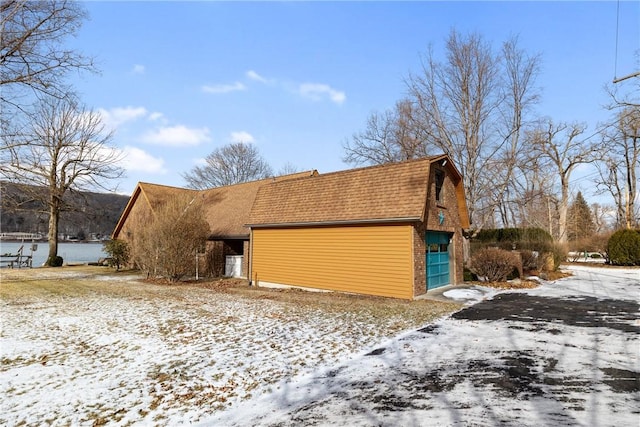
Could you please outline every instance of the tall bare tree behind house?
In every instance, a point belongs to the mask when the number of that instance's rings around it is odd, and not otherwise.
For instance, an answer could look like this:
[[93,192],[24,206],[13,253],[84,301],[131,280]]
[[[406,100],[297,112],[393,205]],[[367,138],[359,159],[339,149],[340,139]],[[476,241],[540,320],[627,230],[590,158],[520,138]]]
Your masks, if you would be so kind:
[[364,130],[345,143],[345,161],[357,164],[378,164],[445,152],[453,158],[464,177],[468,207],[475,227],[479,229],[492,218],[496,209],[506,212],[504,204],[518,199],[514,192],[518,187],[513,184],[521,148],[523,131],[529,123],[531,110],[538,100],[536,81],[539,72],[540,56],[528,54],[518,47],[517,39],[513,38],[504,43],[498,54],[480,34],[463,35],[453,30],[446,41],[445,59],[439,62],[432,48],[423,56],[421,72],[410,74],[406,80],[409,96],[396,104],[395,109],[382,113],[374,113],[369,117]]
[[196,166],[190,171],[182,175],[189,188],[200,189],[205,189],[240,183],[265,178],[272,176],[272,169],[260,154],[258,150],[252,143],[232,143],[216,149],[206,157],[204,165]]

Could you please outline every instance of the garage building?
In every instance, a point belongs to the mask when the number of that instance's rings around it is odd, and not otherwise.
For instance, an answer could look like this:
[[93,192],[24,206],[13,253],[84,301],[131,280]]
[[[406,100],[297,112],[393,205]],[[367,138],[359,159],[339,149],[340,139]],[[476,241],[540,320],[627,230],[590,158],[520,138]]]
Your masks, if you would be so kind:
[[436,287],[463,282],[464,230],[470,226],[461,176],[447,155],[442,155],[398,163],[368,167],[281,181],[260,187],[249,216],[250,239],[249,277],[255,284],[265,286],[290,286],[409,299],[417,297]]

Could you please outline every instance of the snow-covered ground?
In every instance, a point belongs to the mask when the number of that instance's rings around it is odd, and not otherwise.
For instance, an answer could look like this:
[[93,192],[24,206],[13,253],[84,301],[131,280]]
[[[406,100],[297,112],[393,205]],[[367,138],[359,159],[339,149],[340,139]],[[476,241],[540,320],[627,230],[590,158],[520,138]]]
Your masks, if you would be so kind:
[[254,396],[269,392],[279,381],[324,366],[329,366],[391,337],[396,333],[419,325],[403,316],[402,310],[384,316],[350,307],[331,310],[320,304],[297,305],[280,300],[266,291],[252,293],[253,297],[184,286],[160,286],[136,282],[137,276],[113,275],[96,276],[92,269],[62,269],[2,270],[0,280],[0,402],[0,425],[174,425],[195,423]]
[[[640,419],[640,270],[572,266],[574,276],[525,291],[497,293],[492,300],[480,302],[419,330],[403,334],[358,357],[285,383],[275,392],[236,406],[222,415],[204,421],[202,425],[255,425],[466,426],[506,425],[511,426],[639,426]],[[468,291],[458,295],[454,296],[469,297]]]
[[384,327],[372,327],[373,319],[340,311],[321,311],[308,307],[295,308],[270,299],[250,299],[206,290],[136,284],[127,276],[107,294],[81,288],[75,296],[36,293],[0,301],[0,425],[189,425],[217,426],[282,425],[410,425],[439,426],[502,425],[525,426],[556,425],[638,425],[640,414],[640,316],[640,270],[574,266],[574,276],[528,290],[504,292],[479,288],[444,292],[452,299],[480,301],[455,314],[392,338]]

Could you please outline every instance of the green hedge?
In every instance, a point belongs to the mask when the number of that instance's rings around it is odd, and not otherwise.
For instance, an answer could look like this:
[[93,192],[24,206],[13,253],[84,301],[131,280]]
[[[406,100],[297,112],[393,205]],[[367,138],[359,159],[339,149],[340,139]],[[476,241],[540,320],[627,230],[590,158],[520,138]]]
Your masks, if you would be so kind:
[[609,263],[614,265],[635,266],[640,265],[640,230],[625,229],[616,231],[610,238],[607,244],[607,252]]
[[485,247],[490,246],[498,247],[505,250],[522,250],[535,251],[540,253],[549,252],[555,252],[555,247],[552,236],[544,230],[539,228],[507,228],[505,229],[484,229],[471,239],[471,248],[472,252],[477,251]]
[[473,239],[482,242],[507,242],[511,243],[516,242],[542,242],[553,243],[553,237],[547,232],[540,228],[505,228],[501,229],[482,229]]
[[549,233],[540,228],[506,228],[502,229],[483,229],[475,236],[470,240],[471,256],[486,247],[497,247],[504,250],[534,251],[540,254],[548,253],[552,254],[554,263],[554,269],[557,269],[562,261],[566,260],[566,250],[562,247],[554,243],[553,238]]

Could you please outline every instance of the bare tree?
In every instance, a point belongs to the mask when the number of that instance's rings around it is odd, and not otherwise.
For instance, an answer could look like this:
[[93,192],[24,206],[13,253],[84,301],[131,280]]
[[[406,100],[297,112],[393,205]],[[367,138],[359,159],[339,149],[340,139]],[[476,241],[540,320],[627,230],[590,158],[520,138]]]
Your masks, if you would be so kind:
[[204,189],[228,185],[266,178],[273,175],[271,168],[259,153],[258,149],[254,145],[240,142],[227,145],[215,150],[206,157],[204,166],[196,166],[189,172],[182,175],[186,182],[188,187],[196,189]]
[[4,108],[9,105],[17,106],[16,91],[11,89],[30,89],[37,93],[60,97],[67,93],[62,79],[69,71],[84,70],[93,70],[93,60],[63,46],[66,39],[76,34],[86,16],[85,10],[80,2],[68,0],[33,1],[29,0],[0,0],[0,98]]
[[567,243],[567,213],[569,208],[570,184],[571,174],[579,164],[592,163],[599,158],[600,147],[597,143],[578,138],[586,131],[586,125],[577,123],[571,124],[562,123],[556,124],[549,119],[540,122],[536,130],[530,134],[530,142],[533,154],[549,161],[559,182],[561,196],[559,201],[558,238],[561,243]]
[[[498,55],[494,53],[489,43],[478,34],[462,35],[452,30],[446,44],[446,56],[444,61],[439,61],[431,49],[423,58],[421,71],[408,76],[407,83],[409,95],[407,99],[399,102],[394,110],[383,114],[375,113],[370,116],[364,131],[356,134],[344,147],[346,152],[345,162],[378,164],[445,152],[453,158],[464,177],[468,207],[476,228],[482,228],[482,223],[492,220],[493,213],[508,196],[517,163],[517,157],[521,150],[521,136],[530,108],[539,99],[535,90],[535,80],[538,74],[540,57],[527,54],[520,49],[515,38],[506,42]],[[502,206],[505,222],[508,207]]]
[[627,106],[618,113],[615,127],[611,126],[605,129],[602,136],[603,142],[607,147],[606,154],[598,166],[600,177],[598,186],[612,196],[616,204],[616,222],[618,227],[631,228],[639,227],[638,208],[636,201],[638,190],[638,172],[640,168],[640,107]]
[[610,227],[608,219],[613,209],[612,207],[606,205],[602,205],[598,203],[594,203],[590,206],[593,213],[593,217],[595,228],[595,233],[600,234],[610,229]]
[[0,172],[3,177],[13,182],[30,183],[37,189],[47,191],[35,191],[30,195],[47,207],[49,218],[48,238],[49,250],[47,265],[53,265],[57,256],[59,219],[61,211],[68,208],[63,199],[66,193],[96,189],[107,189],[108,181],[122,176],[123,170],[119,167],[120,157],[119,152],[108,146],[113,134],[106,132],[98,113],[78,104],[75,98],[68,96],[63,98],[51,97],[44,97],[24,124],[9,138],[2,138],[2,162]]
[[499,69],[498,60],[490,46],[480,35],[472,34],[464,37],[453,30],[446,44],[446,60],[438,63],[431,50],[424,59],[421,73],[410,76],[408,81],[410,93],[415,101],[425,139],[429,146],[449,154],[460,169],[464,177],[469,213],[474,223],[478,223],[477,212],[482,205],[483,169],[488,170],[484,165],[496,150],[495,140],[491,138],[495,134],[494,121],[490,120],[493,114],[498,110],[499,94],[497,90]]
[[539,93],[535,85],[541,61],[540,55],[531,55],[519,48],[518,38],[514,37],[503,43],[502,49],[502,60],[503,68],[500,87],[502,101],[498,104],[500,125],[497,130],[503,143],[493,160],[487,166],[496,172],[491,181],[496,185],[487,187],[495,207],[501,214],[502,225],[506,227],[521,225],[524,218],[518,214],[522,211],[522,205],[527,202],[527,195],[534,194],[527,187],[531,167],[536,168],[535,162],[530,162],[524,144],[523,133],[531,125],[527,120],[531,109],[539,100]]
[[146,272],[149,276],[160,277],[167,277],[172,281],[176,281],[195,271],[196,254],[204,248],[206,239],[209,233],[209,226],[204,217],[204,212],[202,200],[200,193],[195,191],[172,198],[147,215],[136,219],[141,222],[135,228],[136,232],[132,237],[132,241],[130,245],[131,257],[137,267]]
[[393,110],[388,110],[382,113],[374,112],[368,117],[365,130],[354,134],[351,140],[347,140],[343,145],[345,152],[344,161],[354,164],[380,164],[401,161],[424,156],[427,154],[425,141],[419,135],[419,128],[413,123],[414,117],[413,107],[411,101],[405,99],[397,102]]
[[[509,227],[537,227],[547,230],[552,236],[555,224],[549,213],[550,207],[556,204],[553,194],[553,184],[548,169],[548,162],[534,156],[529,155],[529,148],[522,147],[521,152],[517,153],[512,161],[516,162],[511,176],[511,181],[507,183],[500,181],[491,193],[496,199],[496,209],[499,215],[499,222],[492,226],[492,228]],[[501,172],[507,174],[506,170]],[[522,141],[526,141],[525,136]]]
[[278,171],[276,174],[277,176],[281,176],[293,174],[300,172],[300,169],[292,163],[288,162],[286,162]]

